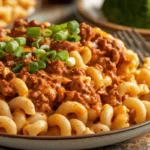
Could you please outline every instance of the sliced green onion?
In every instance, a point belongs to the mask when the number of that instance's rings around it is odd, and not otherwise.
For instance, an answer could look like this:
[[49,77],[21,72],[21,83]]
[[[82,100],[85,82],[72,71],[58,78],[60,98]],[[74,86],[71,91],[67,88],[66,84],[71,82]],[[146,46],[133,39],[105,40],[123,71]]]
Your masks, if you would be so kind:
[[78,28],[77,27],[75,31],[72,32],[75,34],[79,34],[80,33],[80,29]]
[[36,73],[39,69],[38,63],[36,62],[30,62],[29,65],[29,70],[27,70],[31,73]]
[[18,47],[14,53],[14,56],[19,57],[20,57],[23,50],[23,47]]
[[49,61],[55,60],[56,55],[56,51],[54,50],[48,52],[43,56],[42,60],[44,61],[51,60]]
[[5,43],[7,42],[0,42],[0,49],[3,50],[4,50],[7,44]]
[[19,64],[17,65],[13,68],[12,69],[13,72],[16,73],[20,72],[24,65],[23,64]]
[[0,59],[4,57],[5,54],[3,50],[0,50]]
[[18,43],[21,47],[22,46],[26,45],[26,38],[24,37],[18,37],[14,39],[18,42]]
[[46,44],[42,45],[41,45],[40,49],[49,50],[50,48],[50,46]]
[[75,20],[68,22],[67,26],[70,31],[75,31],[78,27],[79,29],[79,23]]
[[68,32],[66,31],[60,31],[56,33],[53,35],[54,40],[56,41],[57,40],[66,40],[68,36]]
[[56,59],[64,61],[68,59],[69,58],[69,54],[68,51],[65,50],[61,51],[58,53],[57,52]]
[[71,35],[69,37],[69,41],[76,42],[81,40],[81,37],[78,35],[76,34]]
[[40,60],[38,62],[39,69],[45,69],[46,67],[46,63],[44,61]]
[[29,27],[26,29],[27,35],[27,36],[38,37],[42,36],[41,35],[41,28],[39,27]]
[[50,37],[51,36],[53,32],[49,29],[47,28],[48,29],[44,29],[43,32],[44,37]]
[[9,36],[5,36],[4,39],[7,43],[8,42],[12,40],[13,40],[13,38]]
[[67,28],[67,24],[69,23],[62,23],[64,24],[60,24],[61,29],[66,29]]
[[54,33],[58,32],[62,30],[60,25],[51,25],[50,28],[50,30]]
[[69,57],[65,62],[65,64],[69,67],[73,67],[76,63],[76,61],[74,57]]
[[38,48],[40,47],[39,44],[41,41],[44,42],[44,39],[43,38],[38,38],[34,43],[33,41],[32,46]]
[[5,50],[6,48],[6,52],[11,53],[9,52],[14,52],[19,46],[18,42],[14,40],[12,41],[11,41],[7,44]]
[[31,52],[25,52],[21,54],[21,59],[23,59],[27,57],[27,55]]
[[45,50],[41,49],[37,49],[33,52],[35,53],[37,59],[39,59],[43,57],[44,55],[45,54],[46,54]]

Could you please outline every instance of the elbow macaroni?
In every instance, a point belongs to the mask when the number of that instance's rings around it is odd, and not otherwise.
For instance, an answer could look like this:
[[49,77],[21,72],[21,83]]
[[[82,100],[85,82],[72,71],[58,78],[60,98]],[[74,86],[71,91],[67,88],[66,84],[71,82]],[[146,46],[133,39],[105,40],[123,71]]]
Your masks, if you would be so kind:
[[[86,41],[86,44],[82,43],[74,43],[76,48],[75,50],[70,45],[69,57],[73,57],[76,61],[72,71],[71,69],[68,76],[71,74],[71,78],[58,76],[60,78],[55,77],[53,81],[62,80],[57,85],[56,90],[53,86],[54,83],[49,87],[50,82],[45,83],[45,82],[39,79],[34,81],[33,89],[37,88],[37,92],[32,91],[32,86],[29,82],[27,76],[20,77],[18,73],[14,75],[10,68],[1,65],[0,63],[1,77],[6,81],[4,85],[10,87],[15,91],[12,99],[1,97],[0,104],[0,128],[4,128],[6,133],[11,134],[20,134],[34,136],[63,136],[80,135],[100,133],[129,127],[133,124],[138,124],[150,119],[150,58],[145,58],[143,66],[138,69],[139,61],[137,54],[125,48],[123,42],[118,39],[115,39],[118,47],[123,49],[125,53],[126,58],[117,58],[119,54],[108,54],[103,51],[105,50],[99,48],[99,41],[95,42],[91,41]],[[19,6],[16,6],[17,3],[21,4],[26,9],[29,5],[26,0],[6,0],[5,3],[8,14],[2,9],[0,9],[0,23],[2,18],[9,22],[11,18],[9,13],[13,11],[8,5],[10,5],[14,8],[16,12],[20,12],[20,14],[16,13],[13,17],[17,17],[25,15]],[[111,43],[114,38],[110,35],[97,28],[93,28],[93,32],[98,36],[104,40],[101,47],[106,46],[111,51],[115,51]],[[23,53],[28,53],[27,58],[31,57],[33,52],[35,51],[35,47],[23,46]],[[53,78],[55,74],[49,75],[39,70],[38,75],[43,77],[41,78]],[[76,74],[75,79],[79,79],[79,84],[73,83],[73,85],[77,90],[75,91],[70,83]],[[0,85],[0,92],[6,94],[7,94],[6,89]],[[45,103],[49,105],[51,110],[45,111]],[[49,27],[50,23],[42,23],[41,29],[44,26]],[[105,57],[105,55],[112,55],[107,59],[101,59],[100,56]],[[111,62],[111,56],[114,55],[117,61]],[[63,89],[59,89],[61,84],[65,85]],[[64,68],[66,74],[67,66],[64,62],[65,70]],[[50,68],[50,71],[58,68],[54,66],[54,68]],[[43,103],[42,107],[44,112],[40,109],[41,103]],[[115,69],[113,64],[114,62],[117,64]],[[106,37],[110,41],[105,41]],[[79,86],[83,86],[81,91]],[[56,105],[52,103],[56,100]],[[47,85],[42,87],[40,84]],[[65,44],[63,45],[68,46],[70,44]],[[56,71],[61,72],[59,69]],[[94,60],[92,56],[92,55],[94,55]],[[108,66],[104,63],[108,63]],[[32,76],[30,72],[28,74]]]

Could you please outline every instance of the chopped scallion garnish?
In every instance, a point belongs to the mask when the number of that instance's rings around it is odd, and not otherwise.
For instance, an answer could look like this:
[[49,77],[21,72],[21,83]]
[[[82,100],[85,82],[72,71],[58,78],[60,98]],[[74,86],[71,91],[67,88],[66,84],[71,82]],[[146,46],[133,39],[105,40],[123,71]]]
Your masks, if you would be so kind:
[[60,24],[61,29],[66,29],[67,28],[67,24],[69,23],[62,23],[64,24]]
[[38,48],[40,47],[39,44],[41,41],[44,42],[44,39],[43,38],[38,38],[34,43],[33,41],[32,46]]
[[12,71],[15,73],[16,73],[20,72],[24,65],[22,64],[17,64],[13,69],[12,67]]
[[42,45],[41,45],[40,49],[49,50],[50,48],[50,46],[46,44]]
[[47,52],[43,57],[42,59],[43,61],[50,60],[50,61],[55,60],[56,55],[56,51],[54,50]]
[[0,50],[0,59],[4,57],[5,54],[3,50]]
[[15,51],[19,46],[18,42],[14,40],[12,41],[11,41],[7,44],[5,48],[6,52],[10,53]]
[[40,60],[38,62],[39,69],[45,69],[46,67],[46,63],[44,61]]
[[55,41],[58,40],[66,40],[68,36],[68,31],[60,31],[56,33],[53,35],[53,37]]
[[31,52],[25,52],[21,54],[21,59],[23,59],[27,57],[27,55]]
[[26,38],[24,37],[18,37],[14,39],[18,42],[18,43],[21,47],[22,46],[26,45]]
[[69,57],[65,62],[65,64],[69,67],[73,67],[76,63],[76,61],[74,57]]
[[4,50],[6,46],[6,42],[0,42],[0,49],[3,50]]
[[65,50],[61,51],[58,53],[57,52],[56,59],[64,61],[68,59],[69,58],[69,54],[68,51]]
[[43,32],[43,36],[46,37],[50,37],[52,35],[52,31],[51,30],[47,28],[48,29],[44,29]]
[[29,27],[26,29],[27,35],[27,36],[36,37],[40,37],[41,35],[41,28],[39,27]]
[[23,46],[22,48],[21,46],[17,48],[14,53],[14,56],[19,57],[20,57],[23,50]]
[[51,25],[50,28],[50,30],[54,33],[58,32],[62,30],[60,25]]
[[29,70],[27,70],[31,73],[36,73],[39,69],[38,63],[36,62],[30,62],[29,65]]
[[73,31],[73,34],[79,34],[80,33],[80,29],[78,28],[77,27],[75,31]]
[[36,49],[34,52],[37,59],[39,59],[43,57],[44,55],[45,54],[46,54],[45,50],[41,49]]
[[69,30],[73,32],[78,28],[79,28],[79,23],[75,20],[68,22],[67,26]]
[[81,37],[79,35],[75,34],[69,36],[69,41],[73,42],[77,42],[81,40]]

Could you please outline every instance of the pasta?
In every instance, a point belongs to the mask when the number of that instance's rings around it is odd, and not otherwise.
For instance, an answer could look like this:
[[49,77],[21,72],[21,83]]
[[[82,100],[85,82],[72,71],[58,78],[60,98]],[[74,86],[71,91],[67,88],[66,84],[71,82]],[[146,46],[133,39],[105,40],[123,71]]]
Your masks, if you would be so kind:
[[[5,29],[0,30],[0,131],[9,134],[15,134],[31,136],[76,136],[91,134],[96,134],[120,129],[130,127],[139,123],[150,120],[150,58],[145,58],[143,65],[139,65],[138,55],[131,50],[127,49],[122,41],[105,32],[98,28],[92,27],[84,23],[79,24],[76,20],[59,25],[55,25],[45,22],[40,24],[33,20],[29,22],[26,20],[20,19],[15,21],[13,30]],[[15,1],[6,0],[5,4],[8,8],[8,13],[13,6],[17,11],[21,11],[17,5],[19,4],[26,9],[30,6],[26,0],[13,0]],[[3,17],[8,21],[10,20],[9,13],[7,15],[2,8],[0,15],[4,13]],[[4,1],[0,1],[0,5],[4,6]],[[30,5],[34,5],[32,0]]]
[[31,10],[33,11],[36,4],[36,1],[34,0],[1,0],[0,3],[0,27],[4,27],[6,26],[13,21],[18,18],[24,17],[28,16],[31,12]]

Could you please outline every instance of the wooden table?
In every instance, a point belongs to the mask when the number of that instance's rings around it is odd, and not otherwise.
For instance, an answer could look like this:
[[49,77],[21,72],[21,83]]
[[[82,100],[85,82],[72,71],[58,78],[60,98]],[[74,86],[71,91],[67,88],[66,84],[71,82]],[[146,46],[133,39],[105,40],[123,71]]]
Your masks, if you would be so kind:
[[[59,23],[74,19],[76,19],[75,15],[74,14],[75,10],[75,6],[74,3],[70,3],[72,4],[62,5],[47,5],[47,4],[42,6],[41,10],[37,10],[37,12],[29,18],[30,20],[33,19],[40,21],[38,22],[48,21],[52,23]],[[150,133],[149,133],[142,135],[133,139],[128,140],[114,145],[99,148],[91,149],[94,150],[150,150]],[[0,150],[8,150],[8,148],[0,148]]]

